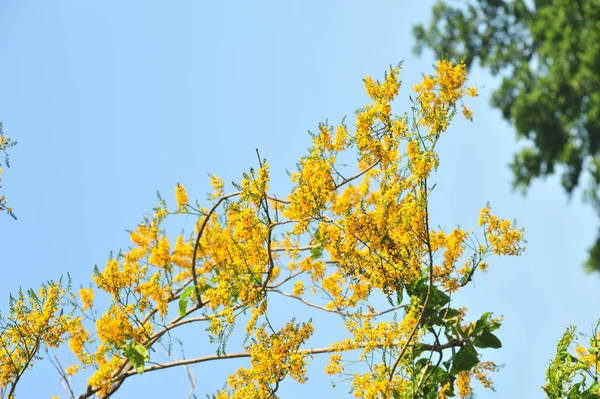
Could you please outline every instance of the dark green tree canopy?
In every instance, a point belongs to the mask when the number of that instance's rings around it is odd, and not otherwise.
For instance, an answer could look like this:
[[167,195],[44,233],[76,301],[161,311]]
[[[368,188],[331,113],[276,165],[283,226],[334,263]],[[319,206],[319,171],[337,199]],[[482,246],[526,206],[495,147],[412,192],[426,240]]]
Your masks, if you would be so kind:
[[[586,174],[590,177],[583,194],[600,215],[600,0],[544,0],[524,1],[476,0],[462,2],[439,2],[434,6],[432,18],[428,27],[420,25],[414,27],[414,34],[417,40],[415,50],[418,55],[426,47],[432,49],[437,57],[457,61],[464,61],[469,68],[478,60],[479,65],[502,77],[501,87],[493,94],[492,105],[501,110],[504,118],[514,125],[518,138],[526,138],[530,143],[515,155],[511,167],[514,173],[514,187],[525,191],[533,179],[560,172],[562,185],[570,196]],[[600,235],[591,249],[587,269],[600,271]]]

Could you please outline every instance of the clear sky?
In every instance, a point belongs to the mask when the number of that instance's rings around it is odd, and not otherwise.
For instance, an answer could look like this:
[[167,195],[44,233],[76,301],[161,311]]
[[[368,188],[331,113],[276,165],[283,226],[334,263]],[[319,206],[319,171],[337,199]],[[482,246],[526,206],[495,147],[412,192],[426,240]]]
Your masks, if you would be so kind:
[[[269,160],[280,196],[289,186],[284,169],[292,169],[310,142],[307,133],[327,118],[333,125],[368,101],[362,86],[363,76],[381,77],[389,65],[404,60],[399,113],[407,112],[409,89],[425,73],[431,73],[434,61],[430,52],[417,59],[412,53],[411,25],[428,20],[432,1],[254,1],[250,2],[158,1],[0,1],[0,117],[7,135],[20,143],[11,152],[12,167],[3,174],[3,190],[19,219],[0,217],[0,309],[6,312],[9,294],[70,272],[76,287],[88,283],[95,263],[102,267],[111,252],[129,246],[125,229],[134,228],[156,204],[157,189],[173,204],[173,186],[183,182],[191,196],[203,200],[209,189],[207,173],[214,173],[229,181],[239,181],[242,172],[256,165],[255,147]],[[481,96],[469,102],[476,113],[474,123],[457,117],[439,145],[441,163],[432,205],[432,222],[449,230],[458,224],[467,229],[475,229],[479,210],[488,200],[498,215],[515,219],[526,229],[527,251],[521,258],[492,259],[489,273],[482,275],[455,300],[476,316],[488,310],[506,318],[498,334],[505,348],[488,352],[489,358],[507,366],[495,377],[497,393],[478,389],[477,398],[542,398],[545,368],[566,325],[578,324],[585,333],[599,316],[600,278],[584,273],[581,266],[598,228],[598,219],[576,193],[570,205],[556,178],[534,184],[527,197],[511,192],[509,162],[518,145],[511,128],[489,104],[490,94],[499,83],[485,72],[474,70],[469,81],[480,88]],[[185,397],[189,388],[184,370],[173,370],[167,373],[157,372],[128,380],[115,398]],[[349,398],[345,384],[333,389],[318,360],[305,387],[292,382],[283,385],[282,398],[326,397]],[[22,380],[20,398],[47,398],[64,394],[55,371],[43,361]],[[215,391],[240,362],[195,365],[198,398]],[[212,350],[203,344],[189,352],[200,354]],[[317,333],[324,343],[330,337],[323,330]]]

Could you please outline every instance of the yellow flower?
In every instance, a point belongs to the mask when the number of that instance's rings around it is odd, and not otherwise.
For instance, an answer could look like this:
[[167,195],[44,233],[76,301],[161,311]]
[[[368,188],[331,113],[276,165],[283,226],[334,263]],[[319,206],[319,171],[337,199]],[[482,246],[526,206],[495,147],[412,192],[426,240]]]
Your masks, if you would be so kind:
[[467,90],[467,95],[471,97],[475,97],[478,96],[478,92],[477,88],[473,87],[469,87]]
[[294,283],[293,294],[295,296],[302,296],[304,293],[304,285],[302,281],[297,281]]
[[341,355],[339,354],[333,354],[335,355],[331,355],[329,363],[326,367],[325,372],[326,370],[326,374],[330,375],[339,374],[343,372],[344,370],[343,366],[341,363]]
[[74,364],[76,365],[73,365],[66,367],[65,372],[68,376],[72,376],[76,374],[77,373],[79,369],[79,365],[78,364]]
[[458,391],[459,398],[470,398],[473,394],[473,390],[470,385],[471,379],[471,375],[466,371],[461,371],[458,375],[457,379],[457,383]]
[[472,121],[473,119],[473,112],[472,110],[468,108],[463,104],[462,107],[462,112],[465,119]]
[[516,229],[516,222],[511,223],[509,220],[499,218],[490,212],[491,208],[488,203],[481,211],[479,219],[479,225],[484,227],[485,234],[495,255],[520,255],[524,250],[525,239],[523,229]]
[[215,175],[211,175],[210,177],[210,181],[212,186],[214,190],[220,190],[224,187],[224,183],[222,179]]
[[176,198],[178,208],[177,209],[178,212],[181,212],[188,203],[188,197],[185,189],[184,186],[178,183],[175,188]]
[[79,292],[81,298],[82,304],[83,302],[82,310],[84,311],[89,308],[93,306],[94,295],[94,291],[90,288],[81,288]]
[[214,192],[210,197],[211,200],[215,199],[222,196],[223,194],[223,188],[225,184],[222,179],[215,175],[211,175],[210,178],[210,182],[212,186],[215,191]]

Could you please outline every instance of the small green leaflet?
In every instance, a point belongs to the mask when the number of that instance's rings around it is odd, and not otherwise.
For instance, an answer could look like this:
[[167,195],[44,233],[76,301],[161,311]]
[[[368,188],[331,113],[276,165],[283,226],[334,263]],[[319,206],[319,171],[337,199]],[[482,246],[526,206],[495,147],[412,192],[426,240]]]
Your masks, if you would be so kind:
[[135,368],[138,374],[143,374],[145,366],[145,362],[149,360],[148,352],[147,348],[140,344],[135,344],[131,341],[125,348],[124,354],[130,362]]
[[185,288],[180,297],[178,305],[179,305],[179,316],[181,317],[185,316],[187,308],[188,301],[188,297],[191,295],[195,294],[194,291],[194,286],[190,286],[186,288]]
[[466,344],[454,355],[453,360],[453,368],[457,371],[464,371],[469,370],[475,366],[479,361],[477,352],[472,345]]
[[[185,288],[180,297],[178,305],[179,307],[179,316],[184,317],[186,313],[187,309],[188,302],[188,298],[197,296],[194,289],[194,286],[190,286]],[[198,288],[198,292],[200,295],[204,294],[207,290],[212,288],[212,286],[206,284]]]
[[485,331],[479,336],[474,339],[473,345],[480,348],[492,348],[497,349],[502,347],[501,341],[493,334],[489,332]]

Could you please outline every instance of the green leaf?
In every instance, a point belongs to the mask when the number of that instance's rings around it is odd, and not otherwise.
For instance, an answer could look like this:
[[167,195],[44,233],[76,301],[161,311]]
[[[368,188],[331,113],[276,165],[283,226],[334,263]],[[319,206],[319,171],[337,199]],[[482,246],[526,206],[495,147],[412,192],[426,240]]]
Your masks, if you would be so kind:
[[497,349],[502,347],[501,341],[493,334],[489,332],[484,331],[480,336],[476,337],[474,341],[473,340],[473,345],[480,348],[492,348]]
[[180,298],[178,305],[179,305],[179,317],[184,317],[186,313],[188,301]]
[[323,251],[323,247],[319,246],[320,247],[314,247],[310,249],[311,257],[313,259],[318,259],[322,257]]
[[439,316],[445,320],[448,320],[453,318],[459,315],[460,313],[457,309],[451,308],[442,308],[439,313]]
[[600,389],[600,382],[594,382],[587,390],[587,392],[594,392]]
[[[179,316],[181,317],[185,316],[187,310],[188,298],[197,296],[194,289],[194,286],[190,286],[185,288],[181,295],[179,299]],[[198,293],[201,295],[205,293],[209,289],[214,288],[206,283],[198,288]]]
[[431,298],[434,305],[437,306],[442,307],[446,305],[450,302],[450,296],[445,293],[436,287],[434,285],[432,292],[432,298]]
[[414,282],[413,284],[409,285],[406,286],[406,290],[408,295],[411,296],[425,297],[427,290],[427,281],[428,281],[427,277],[422,277]]
[[470,344],[466,344],[454,355],[453,360],[453,371],[464,371],[472,369],[479,362],[477,350]]
[[148,352],[147,348],[140,344],[135,344],[132,342],[126,346],[124,353],[127,358],[130,362],[135,368],[138,374],[143,374],[145,366],[145,362],[149,360]]
[[579,359],[570,353],[569,353],[567,349],[562,349],[564,350],[557,351],[557,359],[559,359],[562,363],[567,365],[571,364],[575,364],[579,362]]
[[194,286],[190,286],[186,288],[185,288],[180,297],[178,305],[179,305],[179,316],[181,317],[185,316],[187,308],[188,301],[188,297],[190,297],[190,295],[194,294]]
[[578,382],[573,385],[569,393],[568,394],[567,399],[581,399],[581,390],[582,382]]
[[489,318],[490,318],[492,313],[490,312],[485,312],[476,323],[474,331],[474,333],[477,333],[481,331],[485,331],[488,330],[491,325]]

